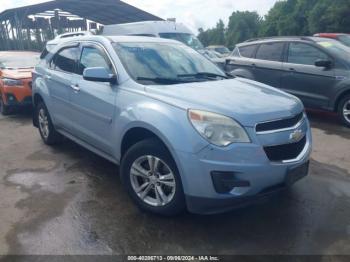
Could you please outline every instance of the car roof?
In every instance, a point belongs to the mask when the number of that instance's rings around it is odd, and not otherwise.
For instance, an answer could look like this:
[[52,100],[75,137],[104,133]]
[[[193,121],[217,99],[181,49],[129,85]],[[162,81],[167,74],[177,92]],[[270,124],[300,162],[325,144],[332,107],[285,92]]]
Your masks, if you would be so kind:
[[167,39],[155,37],[139,36],[104,36],[112,42],[144,42],[163,43],[182,43],[178,41],[170,39]]
[[239,47],[242,46],[244,46],[258,44],[274,42],[296,41],[313,42],[314,42],[319,39],[317,38],[319,37],[300,36],[281,36],[277,37],[270,37],[260,38],[250,39],[242,43],[235,45]]
[[124,43],[128,42],[139,43],[137,42],[143,43],[147,42],[148,43],[168,43],[179,44],[184,45],[184,44],[180,42],[175,40],[159,38],[155,37],[133,36],[107,36],[95,35],[91,35],[89,36],[80,36],[67,38],[57,42],[55,43],[57,44],[55,48],[57,47],[61,48],[62,46],[69,45],[75,42],[84,41],[95,41],[99,42],[108,41],[112,43],[120,43],[124,42]]

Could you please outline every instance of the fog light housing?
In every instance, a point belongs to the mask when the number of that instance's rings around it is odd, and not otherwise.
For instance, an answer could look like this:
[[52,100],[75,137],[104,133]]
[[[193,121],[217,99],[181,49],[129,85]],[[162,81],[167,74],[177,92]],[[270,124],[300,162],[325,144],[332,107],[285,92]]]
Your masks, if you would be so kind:
[[237,188],[250,187],[250,182],[245,180],[238,179],[237,177],[237,173],[233,172],[212,171],[211,174],[212,179],[214,187],[217,193],[218,193],[222,194],[231,192],[233,189]]

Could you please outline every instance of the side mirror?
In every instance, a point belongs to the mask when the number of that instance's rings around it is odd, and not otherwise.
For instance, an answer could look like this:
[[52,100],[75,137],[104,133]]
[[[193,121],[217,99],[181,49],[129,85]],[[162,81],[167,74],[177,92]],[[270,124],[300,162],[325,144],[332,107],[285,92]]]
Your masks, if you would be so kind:
[[329,60],[318,60],[315,62],[315,66],[318,67],[330,68],[332,66],[332,62]]
[[117,83],[117,79],[115,75],[110,73],[106,68],[100,67],[93,67],[91,68],[86,68],[83,73],[83,78],[88,81],[101,82],[107,82],[112,84],[116,84]]

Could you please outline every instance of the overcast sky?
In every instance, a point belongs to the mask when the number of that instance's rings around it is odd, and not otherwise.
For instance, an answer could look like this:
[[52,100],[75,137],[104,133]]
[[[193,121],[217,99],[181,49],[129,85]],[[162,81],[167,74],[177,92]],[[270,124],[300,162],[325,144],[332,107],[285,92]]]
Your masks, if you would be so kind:
[[[197,33],[197,29],[201,27],[206,29],[215,26],[216,23],[221,17],[227,25],[229,15],[235,10],[245,11],[245,10],[256,11],[261,15],[265,15],[277,0],[123,0],[126,2],[153,14],[161,17],[165,19],[175,17],[180,22],[184,23]],[[0,0],[0,12],[6,9],[21,6],[43,2],[47,0]]]

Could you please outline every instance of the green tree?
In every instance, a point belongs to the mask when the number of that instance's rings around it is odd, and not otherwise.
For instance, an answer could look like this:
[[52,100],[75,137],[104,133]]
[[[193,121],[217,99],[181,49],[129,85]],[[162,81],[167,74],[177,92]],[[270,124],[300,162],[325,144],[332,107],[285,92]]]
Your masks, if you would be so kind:
[[229,19],[228,27],[225,29],[224,23],[220,20],[214,28],[206,30],[200,29],[199,39],[206,45],[215,44],[225,44],[232,47],[237,43],[259,36],[283,36],[294,35],[296,36],[309,35],[319,32],[337,32],[350,33],[350,0],[282,0],[275,3],[268,13],[263,19],[255,12],[233,12]]
[[324,32],[342,32],[346,33],[350,32],[350,0],[322,0],[317,2],[311,11],[308,18],[309,30],[311,33]]
[[261,25],[262,19],[256,12],[250,12],[246,11],[244,12],[236,11],[230,16],[227,30],[226,35],[226,46],[233,46],[238,43],[258,36],[259,30]]
[[215,28],[209,29],[205,31],[201,28],[199,29],[199,33],[198,37],[201,42],[206,46],[211,45],[221,45],[225,44],[225,26],[223,21],[221,20],[220,19]]

